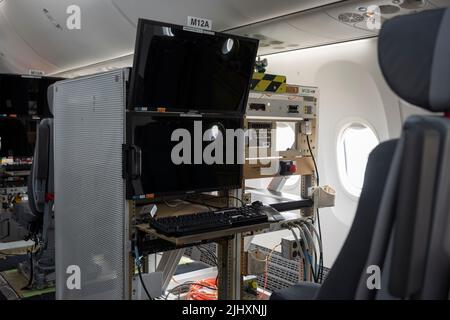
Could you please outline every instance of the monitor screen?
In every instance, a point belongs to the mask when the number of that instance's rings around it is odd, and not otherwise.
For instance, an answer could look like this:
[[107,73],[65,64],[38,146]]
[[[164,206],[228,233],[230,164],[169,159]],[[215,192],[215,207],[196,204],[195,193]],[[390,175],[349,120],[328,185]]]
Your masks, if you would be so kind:
[[[238,161],[240,155],[238,150],[244,150],[237,137],[231,138],[226,136],[226,130],[242,128],[242,117],[215,117],[211,116],[195,119],[165,114],[138,112],[128,112],[127,117],[127,130],[128,144],[139,148],[141,155],[141,175],[133,181],[129,180],[127,184],[127,197],[130,199],[147,195],[174,195],[204,191],[215,191],[240,188],[242,179],[242,162]],[[195,155],[204,156],[203,152],[210,145],[214,138],[202,140],[209,133],[216,132],[216,137],[219,130],[224,138],[221,153],[226,156],[226,148],[233,148],[233,161],[226,161],[225,157],[220,165],[220,160],[215,163],[209,164],[202,158],[195,160]],[[173,135],[176,130],[187,133],[192,140],[186,141],[182,139],[173,139]],[[180,151],[175,147],[180,145],[181,140],[186,142],[187,149]],[[183,156],[183,163],[174,161],[173,154]],[[215,156],[217,151],[211,153]]]
[[30,119],[20,119],[0,118],[0,157],[3,158],[9,157],[22,158],[32,157],[36,140],[36,131],[38,122]]
[[47,98],[47,90],[49,86],[57,81],[62,80],[62,78],[38,77],[25,76],[10,74],[0,74],[0,114],[7,115],[32,116],[32,117],[49,118],[53,116],[49,109]]
[[140,19],[139,23],[134,62],[131,80],[129,104],[130,109],[145,108],[152,110],[163,108],[169,111],[181,112],[194,111],[201,113],[231,113],[242,114],[245,110],[258,47],[258,40],[228,34],[209,32],[196,32],[189,28]]

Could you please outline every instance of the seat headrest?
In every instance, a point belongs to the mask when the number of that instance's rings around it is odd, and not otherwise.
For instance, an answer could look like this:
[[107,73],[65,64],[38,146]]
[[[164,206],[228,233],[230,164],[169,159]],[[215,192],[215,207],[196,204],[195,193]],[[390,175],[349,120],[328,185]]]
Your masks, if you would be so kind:
[[380,66],[385,78],[391,89],[403,99],[416,106],[435,112],[450,112],[450,8],[425,11],[417,14],[412,14],[393,18],[384,23],[379,38],[378,50]]
[[54,91],[54,86],[53,84],[49,86],[47,90],[47,99],[49,110],[50,111],[52,115],[54,115],[53,104]]

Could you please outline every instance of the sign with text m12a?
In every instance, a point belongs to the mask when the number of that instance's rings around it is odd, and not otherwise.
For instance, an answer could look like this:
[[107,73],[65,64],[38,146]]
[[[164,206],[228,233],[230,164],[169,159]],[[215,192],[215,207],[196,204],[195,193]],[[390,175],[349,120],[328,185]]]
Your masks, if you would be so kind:
[[187,22],[187,26],[190,27],[198,29],[208,30],[211,31],[212,29],[212,20],[190,16],[188,16]]

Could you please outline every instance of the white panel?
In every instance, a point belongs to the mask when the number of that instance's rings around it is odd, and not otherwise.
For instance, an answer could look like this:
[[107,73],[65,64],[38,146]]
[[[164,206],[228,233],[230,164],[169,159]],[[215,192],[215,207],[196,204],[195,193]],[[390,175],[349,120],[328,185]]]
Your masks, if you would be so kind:
[[[262,39],[259,54],[262,55],[278,53],[292,50],[324,45],[333,43],[350,41],[370,37],[378,36],[378,30],[370,30],[367,16],[365,15],[365,11],[372,5],[388,5],[393,6],[392,0],[351,0],[307,11],[289,15],[284,17],[239,28],[232,30],[233,33],[241,35],[250,35]],[[432,9],[438,6],[446,5],[450,5],[450,0],[438,0],[434,1],[427,1],[427,4],[418,10],[398,8],[398,12],[394,14],[382,14],[381,21],[383,22],[395,16],[412,13],[418,11]],[[340,16],[347,14],[354,15],[362,20],[359,22],[346,22],[340,20]],[[273,39],[283,44],[270,44]]]
[[330,39],[322,36],[318,36],[312,33],[305,32],[285,22],[285,20],[281,20],[277,22],[269,22],[258,24],[258,25],[241,28],[237,33],[243,35],[260,39],[260,48],[258,53],[261,55],[277,52],[297,49],[307,47],[321,43],[326,43],[330,42]]
[[[57,299],[125,299],[127,290],[127,252],[125,246],[127,222],[125,215],[125,200],[124,181],[122,177],[122,147],[124,140],[125,96],[123,71],[119,70],[114,72],[62,82],[55,85],[54,107],[55,113],[55,229],[56,253]],[[81,290],[71,290],[66,286],[68,275],[66,271],[69,266],[78,266],[81,270]]]
[[139,17],[185,25],[188,16],[194,16],[207,18],[213,20],[214,29],[219,31],[240,26],[291,13],[335,2],[331,0],[268,0],[264,1],[256,0],[112,0],[123,13],[132,21],[136,23]]
[[372,36],[376,35],[376,33],[354,28],[353,26],[339,22],[339,21],[328,16],[327,12],[321,11],[286,20],[288,23],[306,32],[320,36],[325,37],[331,41],[341,40],[346,38],[350,39],[354,38]]
[[[109,0],[60,0],[56,1],[48,0],[15,0],[6,2],[2,8],[8,21],[20,37],[30,45],[37,54],[43,57],[48,61],[62,69],[72,68],[113,58],[132,52],[136,35],[136,29],[114,8]],[[78,5],[81,10],[81,30],[69,30],[65,24],[69,16],[66,12],[68,5]],[[54,25],[59,23],[60,29]],[[48,10],[48,15],[42,10]],[[52,19],[47,18],[50,14]]]
[[0,8],[0,72],[13,72],[26,74],[31,69],[50,71],[56,70],[56,66],[51,65],[47,61],[37,54],[33,50],[27,43],[16,34],[2,12],[1,7]]

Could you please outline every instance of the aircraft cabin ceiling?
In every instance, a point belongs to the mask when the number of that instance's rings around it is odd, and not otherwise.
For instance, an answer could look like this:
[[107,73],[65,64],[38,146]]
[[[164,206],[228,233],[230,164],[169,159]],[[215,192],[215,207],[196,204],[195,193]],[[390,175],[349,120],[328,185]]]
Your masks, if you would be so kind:
[[[419,0],[353,1],[305,0],[116,0],[0,0],[0,72],[8,72],[29,74],[31,70],[37,70],[47,74],[57,74],[67,76],[73,76],[102,71],[113,68],[131,65],[138,17],[178,24],[186,24],[187,16],[203,17],[213,20],[213,29],[221,31],[225,30],[238,34],[243,34],[259,38],[261,42],[260,53],[261,55],[362,38],[376,36],[378,32],[367,29],[367,9],[370,4],[382,5],[382,18],[386,19],[398,14],[403,14],[450,4],[450,0],[435,0],[429,1]],[[70,5],[78,5],[81,10],[81,30],[69,30],[66,25],[69,15],[66,11]]]
[[253,37],[260,40],[259,54],[264,55],[342,42],[378,36],[379,28],[370,19],[375,10],[379,10],[380,24],[392,17],[450,5],[450,0],[432,0],[428,1],[418,0],[352,0],[350,1],[342,1],[338,3],[270,20],[231,30],[231,33]]
[[[267,1],[251,0],[89,0],[0,0],[0,72],[10,72],[27,73],[32,69],[40,70],[48,74],[68,70],[119,57],[133,53],[138,17],[184,25],[187,21],[187,16],[205,17],[213,20],[214,30],[224,30],[307,9],[337,1],[323,0],[273,0]],[[69,15],[65,12],[70,5],[78,5],[81,10],[81,30],[68,30],[66,23]]]

